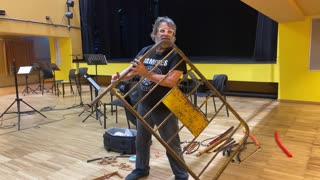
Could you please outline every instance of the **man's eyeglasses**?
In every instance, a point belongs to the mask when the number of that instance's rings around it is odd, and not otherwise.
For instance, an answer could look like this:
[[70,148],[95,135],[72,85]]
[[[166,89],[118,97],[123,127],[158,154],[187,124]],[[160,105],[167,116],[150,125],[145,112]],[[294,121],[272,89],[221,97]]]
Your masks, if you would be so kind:
[[159,29],[159,33],[163,33],[162,34],[166,32],[168,33],[166,34],[173,35],[174,34],[174,30],[170,29]]

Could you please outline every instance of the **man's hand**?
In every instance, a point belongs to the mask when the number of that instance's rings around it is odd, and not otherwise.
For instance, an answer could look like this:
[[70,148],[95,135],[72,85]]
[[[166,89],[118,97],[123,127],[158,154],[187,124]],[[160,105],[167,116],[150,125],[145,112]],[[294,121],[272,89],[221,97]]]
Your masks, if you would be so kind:
[[143,63],[142,63],[137,59],[135,59],[135,60],[131,62],[132,66],[132,73],[134,74],[138,74],[142,76],[145,76],[148,72],[146,68]]
[[118,80],[120,76],[119,72],[115,72],[117,73],[113,75],[112,74],[111,83],[113,83]]

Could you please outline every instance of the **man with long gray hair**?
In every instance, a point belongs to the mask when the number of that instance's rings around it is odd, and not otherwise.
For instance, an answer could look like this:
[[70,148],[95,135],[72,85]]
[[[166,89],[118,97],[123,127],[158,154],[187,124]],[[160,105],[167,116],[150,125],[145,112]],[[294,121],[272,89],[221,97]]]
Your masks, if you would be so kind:
[[[142,49],[137,55],[135,60],[131,62],[132,68],[123,80],[127,80],[137,76],[142,76],[146,78],[142,82],[138,88],[139,96],[142,97],[152,89],[156,83],[160,84],[149,94],[147,98],[138,105],[138,113],[143,117],[149,111],[176,85],[183,73],[186,73],[186,66],[185,62],[180,63],[176,68],[175,66],[182,58],[176,53],[171,54],[166,60],[153,71],[149,73],[150,70],[154,68],[156,64],[164,58],[173,47],[163,46],[159,48],[148,57],[147,57],[143,63],[138,60],[138,58],[147,52],[154,45],[150,45]],[[136,147],[136,167],[126,178],[126,180],[135,180],[149,175],[150,165],[149,167],[151,139],[152,135],[138,119],[137,124]],[[175,42],[176,26],[172,19],[165,17],[158,17],[154,23],[151,35],[152,40],[156,43],[165,39]],[[180,139],[179,135],[175,135],[179,128],[177,119],[173,114],[159,129],[160,136],[164,141],[168,141],[170,138],[169,146],[183,159],[182,151],[180,143]],[[152,127],[160,125],[171,112],[162,102],[161,104],[154,109],[150,115],[146,118],[146,122]],[[187,180],[189,175],[186,170],[181,166],[179,162],[174,159],[168,151],[167,156],[174,175],[176,180]],[[112,76],[112,81],[116,80],[121,76],[118,72]]]

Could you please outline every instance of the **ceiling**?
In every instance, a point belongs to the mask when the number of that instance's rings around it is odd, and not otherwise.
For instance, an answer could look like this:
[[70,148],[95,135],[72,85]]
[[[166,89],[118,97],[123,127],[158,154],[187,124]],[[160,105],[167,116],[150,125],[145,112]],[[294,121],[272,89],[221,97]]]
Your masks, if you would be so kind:
[[260,12],[279,23],[282,23],[298,21],[302,21],[307,17],[320,18],[320,0],[241,0],[241,1],[255,9]]

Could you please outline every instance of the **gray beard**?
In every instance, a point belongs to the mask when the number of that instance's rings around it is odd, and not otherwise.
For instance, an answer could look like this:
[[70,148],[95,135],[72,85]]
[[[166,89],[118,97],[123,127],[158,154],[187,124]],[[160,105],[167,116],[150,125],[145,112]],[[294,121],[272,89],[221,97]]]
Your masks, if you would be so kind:
[[[173,44],[169,43],[163,42],[165,43],[162,43],[160,47],[156,49],[157,54],[160,53],[161,54],[167,49],[172,47],[172,45]],[[162,40],[166,40],[164,39],[156,39],[156,43],[160,42]],[[170,39],[165,39],[168,40]],[[172,40],[171,41],[172,43]]]

